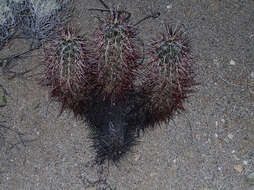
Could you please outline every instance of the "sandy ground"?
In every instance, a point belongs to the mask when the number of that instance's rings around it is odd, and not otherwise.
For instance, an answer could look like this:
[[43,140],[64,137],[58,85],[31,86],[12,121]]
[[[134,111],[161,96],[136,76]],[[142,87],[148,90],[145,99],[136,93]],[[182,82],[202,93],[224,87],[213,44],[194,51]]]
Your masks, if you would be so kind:
[[[197,92],[186,103],[186,112],[175,117],[173,121],[146,133],[141,135],[139,144],[133,150],[119,165],[109,164],[100,167],[93,164],[94,152],[90,147],[91,142],[87,137],[88,132],[86,124],[73,118],[72,114],[65,112],[58,118],[59,105],[48,100],[47,89],[41,88],[38,84],[39,67],[30,74],[10,80],[5,76],[0,76],[0,83],[8,90],[8,105],[0,110],[0,121],[6,121],[5,125],[24,134],[19,135],[9,130],[1,129],[0,145],[1,149],[0,158],[0,189],[7,190],[97,190],[108,189],[127,190],[249,190],[254,188],[246,184],[246,176],[254,171],[254,4],[254,0],[127,0],[114,1],[115,3],[124,5],[129,12],[133,13],[132,22],[152,11],[161,11],[161,18],[142,23],[139,27],[141,31],[140,35],[146,42],[159,30],[163,29],[163,21],[173,24],[178,24],[183,26],[189,34],[195,59],[196,79],[201,84],[196,87]],[[97,0],[81,0],[76,2],[77,8],[75,22],[79,23],[83,33],[92,34],[95,20],[92,13],[85,9],[92,7],[102,7]],[[36,56],[20,61],[19,71],[39,65],[41,57]],[[3,50],[2,55],[10,50],[13,52],[25,46],[23,42],[17,41],[11,43]]]

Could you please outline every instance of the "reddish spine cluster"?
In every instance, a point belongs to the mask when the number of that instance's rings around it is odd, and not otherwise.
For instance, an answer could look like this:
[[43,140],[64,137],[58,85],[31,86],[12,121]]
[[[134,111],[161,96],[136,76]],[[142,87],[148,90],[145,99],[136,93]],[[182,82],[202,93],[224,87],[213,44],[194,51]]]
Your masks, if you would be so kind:
[[86,98],[86,94],[92,89],[91,83],[93,70],[92,67],[93,67],[91,59],[92,55],[87,47],[88,43],[84,37],[78,35],[78,31],[69,26],[64,28],[60,31],[59,36],[55,39],[50,40],[44,47],[44,63],[45,67],[44,76],[42,82],[50,88],[50,96],[56,100],[62,103],[62,109],[69,108],[76,112],[80,109],[79,101],[84,101],[84,98]]
[[97,77],[97,81],[98,85],[102,88],[102,96],[107,98],[116,99],[120,98],[125,96],[125,95],[131,87],[135,76],[134,72],[137,67],[137,62],[142,56],[141,49],[137,39],[136,29],[132,26],[129,25],[124,14],[121,11],[115,10],[107,17],[99,20],[98,27],[96,31],[95,42],[95,51],[97,55],[96,71]]
[[146,80],[143,86],[144,91],[148,98],[149,102],[146,108],[150,114],[154,121],[158,122],[163,121],[171,117],[174,113],[179,111],[184,110],[183,103],[187,97],[190,92],[194,91],[190,88],[195,84],[194,80],[194,76],[192,68],[192,60],[189,43],[183,31],[178,28],[173,28],[166,25],[165,27],[166,31],[160,35],[150,43],[150,50],[148,53],[149,61],[146,65]]

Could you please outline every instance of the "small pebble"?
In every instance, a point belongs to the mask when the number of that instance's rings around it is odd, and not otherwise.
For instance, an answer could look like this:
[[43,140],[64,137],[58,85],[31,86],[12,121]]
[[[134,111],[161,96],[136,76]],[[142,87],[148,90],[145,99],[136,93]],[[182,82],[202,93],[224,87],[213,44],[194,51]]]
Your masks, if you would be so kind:
[[243,163],[244,165],[248,165],[248,161],[244,160]]
[[235,155],[233,155],[234,159],[239,161],[240,159]]
[[254,72],[250,72],[252,73],[250,75],[253,80],[254,78]]
[[230,65],[234,65],[232,66],[236,65],[236,63],[232,58],[230,61]]
[[235,164],[234,169],[240,173],[243,171],[243,166],[241,165],[236,165]]
[[196,139],[199,141],[201,138],[199,134],[196,134]]
[[224,138],[224,141],[227,143],[229,143],[229,138],[225,137],[227,138]]
[[167,9],[171,9],[172,8],[172,4],[170,4],[166,6]]
[[253,185],[254,185],[254,172],[252,173],[250,173],[247,177],[247,183]]
[[213,63],[218,66],[219,66],[219,62],[217,58],[215,58],[214,60],[213,58]]
[[218,134],[216,133],[214,135],[216,139],[218,136]]
[[232,153],[235,153],[235,150],[232,150]]
[[134,160],[137,161],[140,159],[141,155],[139,152],[137,155],[136,153]]
[[156,176],[158,174],[156,172],[152,172],[151,174],[150,172],[150,177]]
[[233,134],[229,134],[228,137],[228,138],[232,140],[234,136]]

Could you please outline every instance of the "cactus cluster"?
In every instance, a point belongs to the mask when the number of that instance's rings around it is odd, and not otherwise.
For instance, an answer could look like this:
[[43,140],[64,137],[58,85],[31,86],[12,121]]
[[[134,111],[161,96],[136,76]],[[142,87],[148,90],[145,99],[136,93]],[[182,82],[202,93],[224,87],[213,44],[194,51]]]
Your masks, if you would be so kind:
[[[123,9],[107,6],[103,0],[99,0],[104,7],[103,9],[92,8],[88,10],[103,12],[102,16],[97,16],[98,20],[93,37],[81,35],[76,27],[68,22],[72,9],[71,4],[72,0],[1,0],[0,13],[0,50],[10,39],[19,38],[32,40],[31,49],[42,47],[43,51],[43,74],[41,78],[41,84],[49,89],[49,94],[52,99],[60,103],[62,107],[61,111],[66,110],[73,112],[76,117],[84,119],[89,124],[90,134],[96,154],[96,159],[100,164],[105,160],[119,161],[138,141],[139,131],[172,119],[175,114],[184,110],[184,102],[193,91],[191,87],[195,85],[191,50],[187,35],[179,28],[165,25],[165,30],[155,38],[146,46],[140,38],[138,24],[150,18],[157,18],[160,13],[154,13],[145,17],[134,24],[130,22],[131,14]],[[29,50],[20,55],[26,54]]]
[[[165,30],[150,42],[146,47],[138,35],[140,32],[137,25],[150,18],[157,18],[160,14],[155,12],[132,24],[130,20],[132,14],[118,7],[108,7],[103,0],[99,0],[104,7],[103,9],[93,8],[88,10],[103,12],[103,16],[98,16],[98,21],[92,38],[79,34],[79,30],[69,23],[72,7],[73,0],[0,0],[0,51],[7,42],[14,38],[19,38],[31,40],[31,46],[28,51],[12,56],[16,58],[39,47],[43,47],[43,75],[41,79],[41,84],[49,89],[49,96],[62,105],[61,111],[66,110],[72,111],[76,117],[84,119],[89,124],[90,134],[96,154],[96,159],[100,164],[105,160],[119,161],[138,141],[139,131],[156,126],[173,118],[176,113],[184,110],[184,102],[193,91],[192,87],[196,84],[194,79],[193,64],[190,44],[187,36],[181,28],[165,25]],[[8,61],[14,59],[0,59],[0,66],[5,64],[1,63],[2,60]]]
[[[193,61],[191,54],[190,45],[186,34],[179,28],[174,28],[165,24],[165,31],[159,35],[148,44],[148,51],[144,51],[143,43],[140,42],[136,25],[149,18],[156,18],[160,14],[150,15],[142,19],[136,24],[130,24],[130,20],[131,14],[121,9],[114,7],[110,8],[101,0],[100,1],[106,9],[89,9],[92,10],[106,12],[106,15],[99,17],[93,38],[89,40],[83,36],[79,36],[76,30],[72,27],[64,27],[55,39],[49,40],[44,46],[44,62],[45,68],[43,81],[50,89],[50,96],[55,100],[62,104],[62,110],[70,110],[77,116],[85,117],[90,127],[90,137],[93,141],[93,147],[95,148],[97,161],[102,164],[104,160],[117,161],[130,150],[131,147],[137,143],[137,138],[139,131],[172,119],[175,113],[185,109],[183,105],[185,100],[192,91],[192,86],[195,85],[194,79],[194,75],[192,67]],[[141,79],[140,85],[136,85],[137,80]]]
[[[134,24],[130,22],[131,14],[123,9],[106,5],[103,0],[99,0],[104,7],[103,9],[93,8],[88,10],[103,12],[103,16],[98,16],[98,21],[92,38],[79,34],[79,30],[68,22],[72,9],[71,4],[73,0],[1,0],[0,13],[0,49],[10,40],[15,37],[32,40],[31,47],[43,47],[43,75],[41,79],[41,84],[49,89],[49,96],[62,105],[61,111],[66,110],[72,111],[76,117],[84,119],[89,124],[90,134],[96,154],[96,160],[101,164],[105,160],[119,161],[138,141],[139,131],[156,126],[173,118],[176,113],[184,110],[184,102],[193,91],[192,87],[196,84],[194,80],[193,63],[189,41],[187,36],[182,29],[165,24],[165,30],[150,42],[146,47],[138,35],[140,32],[137,25],[150,18],[157,18],[160,14],[154,13],[145,17]],[[20,55],[26,54],[29,50]]]

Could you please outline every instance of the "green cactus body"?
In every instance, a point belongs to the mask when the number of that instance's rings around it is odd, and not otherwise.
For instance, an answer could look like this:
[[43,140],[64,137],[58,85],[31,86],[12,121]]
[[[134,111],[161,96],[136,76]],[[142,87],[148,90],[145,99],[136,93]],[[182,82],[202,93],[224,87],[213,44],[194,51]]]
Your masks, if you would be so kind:
[[190,49],[188,41],[186,37],[182,31],[178,29],[173,29],[172,27],[166,26],[166,32],[160,35],[158,39],[154,40],[150,45],[150,61],[147,65],[147,72],[146,81],[144,85],[144,90],[147,95],[149,100],[149,104],[147,108],[155,120],[162,121],[166,119],[171,117],[174,113],[179,111],[184,110],[183,103],[187,97],[192,91],[191,87],[195,84],[194,79],[192,68],[192,58],[190,53]]
[[88,46],[87,42],[84,37],[78,36],[77,32],[71,27],[67,27],[62,30],[60,35],[54,40],[49,41],[45,46],[44,50],[45,54],[45,61],[44,61],[46,68],[45,75],[44,79],[46,79],[46,85],[51,88],[51,96],[61,102],[64,108],[71,108],[75,114],[76,107],[82,99],[82,101],[86,98],[86,94],[90,92],[91,88],[90,78],[92,72],[91,55],[86,47]]
[[136,69],[138,60],[141,58],[141,49],[137,39],[136,29],[128,24],[125,20],[123,15],[115,11],[116,16],[110,15],[110,16],[99,21],[99,26],[96,31],[95,49],[98,54],[97,59],[97,72],[96,70],[98,76],[97,80],[99,85],[102,89],[102,95],[113,99],[123,97],[129,89],[130,89],[135,76],[134,71]]

